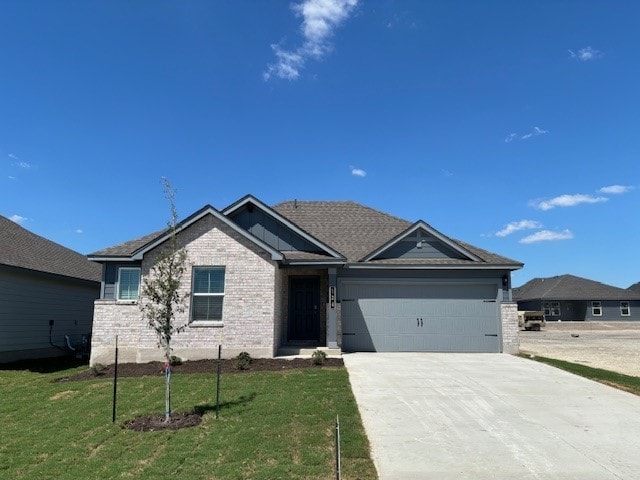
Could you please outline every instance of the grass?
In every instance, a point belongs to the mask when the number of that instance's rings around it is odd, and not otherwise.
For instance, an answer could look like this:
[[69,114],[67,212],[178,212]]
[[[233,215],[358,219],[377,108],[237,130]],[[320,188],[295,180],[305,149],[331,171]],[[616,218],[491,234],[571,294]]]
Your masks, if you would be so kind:
[[522,357],[527,358],[556,367],[569,372],[637,395],[640,395],[640,377],[631,376],[603,369],[595,368],[579,364],[551,358],[539,356],[534,356],[522,354]]
[[113,382],[108,379],[52,383],[53,379],[88,368],[84,366],[53,371],[39,369],[21,370],[0,370],[2,441],[0,445],[0,478],[22,479],[133,478],[214,479],[334,479],[334,433],[336,413],[340,416],[343,479],[376,479],[376,472],[368,453],[369,448],[345,369],[313,368],[275,372],[228,374],[222,375],[220,419],[215,419],[215,376],[211,374],[173,375],[172,380],[172,401],[175,412],[197,410],[206,412],[199,426],[175,431],[139,432],[123,429],[122,423],[141,414],[162,413],[164,402],[164,380],[162,376],[119,379],[118,385],[118,415],[116,424],[111,423]]

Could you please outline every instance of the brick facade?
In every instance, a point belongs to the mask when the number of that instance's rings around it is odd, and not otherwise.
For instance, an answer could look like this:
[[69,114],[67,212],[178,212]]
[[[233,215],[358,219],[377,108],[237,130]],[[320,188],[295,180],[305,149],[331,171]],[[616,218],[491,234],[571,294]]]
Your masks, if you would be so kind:
[[517,309],[517,302],[503,302],[500,307],[502,327],[503,353],[514,354],[519,353],[519,331]]
[[[272,357],[276,352],[277,346],[278,322],[274,321],[282,310],[276,292],[276,279],[281,276],[276,262],[272,261],[269,253],[264,251],[212,216],[208,215],[196,222],[178,235],[179,244],[187,249],[189,267],[181,283],[181,290],[188,294],[191,289],[192,266],[225,266],[225,294],[223,302],[223,322],[218,325],[210,324],[203,326],[190,325],[182,332],[175,335],[172,342],[173,354],[185,360],[192,360],[217,357],[217,345],[222,344],[223,357],[235,357],[240,351],[246,351],[255,357]],[[144,362],[162,359],[162,351],[157,346],[156,333],[147,326],[141,315],[138,303],[107,300],[96,300],[94,307],[94,324],[93,329],[91,363],[112,363],[114,358],[115,336],[118,335],[119,362]],[[148,276],[152,266],[159,253],[161,246],[145,254],[142,264],[142,277]],[[190,310],[189,305],[185,312],[176,316],[175,326],[188,325]]]

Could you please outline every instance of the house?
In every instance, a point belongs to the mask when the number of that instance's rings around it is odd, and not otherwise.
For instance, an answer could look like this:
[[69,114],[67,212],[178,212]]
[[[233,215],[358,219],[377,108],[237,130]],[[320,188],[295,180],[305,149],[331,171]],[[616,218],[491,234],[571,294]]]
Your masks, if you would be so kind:
[[640,320],[640,292],[615,287],[591,280],[567,274],[548,278],[534,278],[522,286],[514,289],[513,296],[517,302],[519,310],[544,310],[546,319],[550,321],[636,321]]
[[640,282],[638,282],[628,287],[628,291],[629,290],[636,292],[640,292]]
[[67,345],[73,347],[80,343],[83,334],[88,341],[91,332],[94,300],[100,296],[101,265],[90,262],[82,255],[30,232],[7,218],[0,216],[0,362],[56,356],[71,352]]
[[[177,240],[187,251],[190,268],[182,282],[184,291],[190,293],[190,307],[177,317],[176,324],[188,327],[173,338],[174,354],[184,359],[213,358],[220,343],[227,358],[245,350],[255,357],[272,357],[285,347],[322,347],[352,351],[515,352],[518,347],[517,308],[511,297],[511,272],[523,264],[445,236],[423,221],[412,223],[354,202],[289,201],[270,207],[249,194],[221,211],[207,205],[177,224]],[[161,358],[154,332],[145,325],[137,305],[142,277],[147,276],[170,234],[161,231],[91,254],[89,258],[104,265],[101,298],[95,302],[92,362],[108,363],[113,361],[115,334],[119,336],[119,359],[140,362]]]

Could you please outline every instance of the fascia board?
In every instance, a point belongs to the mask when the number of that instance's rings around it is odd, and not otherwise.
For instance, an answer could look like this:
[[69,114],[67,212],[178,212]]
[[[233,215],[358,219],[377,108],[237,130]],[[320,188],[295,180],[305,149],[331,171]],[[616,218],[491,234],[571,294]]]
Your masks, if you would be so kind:
[[129,256],[94,256],[88,255],[87,258],[88,260],[96,262],[132,262],[137,260]]
[[248,203],[252,203],[269,215],[308,241],[334,257],[339,258],[345,258],[341,254],[322,242],[306,232],[270,207],[252,195],[248,195],[221,211],[223,215],[227,216],[240,209]]
[[491,265],[485,264],[463,265],[421,265],[415,264],[411,265],[391,264],[380,265],[370,264],[346,264],[344,268],[353,269],[360,269],[364,270],[368,269],[375,270],[507,270],[514,271],[524,267],[521,265]]
[[419,220],[403,232],[385,244],[381,246],[363,258],[361,261],[366,262],[373,259],[419,229],[423,229],[449,247],[472,260],[479,262],[483,262],[480,258],[474,254],[460,246],[444,235],[439,232],[422,220]]
[[[276,261],[283,260],[283,255],[272,247],[265,243],[237,225],[228,218],[211,206],[207,206],[178,225],[176,229],[176,233],[183,231],[192,224],[209,214],[221,221],[238,233],[271,254],[271,258]],[[169,232],[156,239],[156,240],[146,245],[131,255],[131,260],[142,260],[144,254],[166,241],[172,234]]]

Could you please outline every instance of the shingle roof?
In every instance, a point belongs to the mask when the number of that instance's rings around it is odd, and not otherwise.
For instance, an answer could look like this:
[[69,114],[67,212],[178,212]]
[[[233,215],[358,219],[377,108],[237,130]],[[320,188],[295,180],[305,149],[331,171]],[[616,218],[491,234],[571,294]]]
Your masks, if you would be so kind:
[[567,274],[559,276],[547,278],[534,278],[522,286],[514,289],[513,296],[515,300],[533,300],[537,299],[558,300],[640,300],[640,294],[627,289],[627,290],[608,285],[595,281]]
[[[345,256],[349,262],[357,262],[371,252],[406,231],[413,224],[408,221],[351,201],[286,201],[273,207],[276,211],[290,220],[305,231],[322,241]],[[370,261],[366,263],[383,265],[390,264],[459,265],[478,264],[472,260],[422,259],[400,260],[386,259]],[[453,242],[472,253],[488,264],[495,265],[520,265],[519,262],[503,257],[465,243],[448,238]]]
[[135,252],[167,232],[167,229],[163,229],[141,237],[110,247],[104,249],[90,254],[91,257],[119,257],[132,255]]
[[0,264],[75,278],[99,282],[101,278],[101,266],[88,260],[85,256],[35,234],[18,225],[6,217],[0,216]]
[[631,290],[635,292],[640,292],[640,282],[638,282],[628,287],[628,290]]
[[[408,221],[351,201],[286,201],[274,206],[273,210],[293,223],[302,230],[342,255],[351,263],[356,263],[368,254],[400,235],[414,224]],[[110,257],[129,256],[146,245],[151,243],[167,231],[163,230],[90,254],[91,257]],[[420,259],[400,260],[386,259],[367,262],[367,264],[395,265],[450,265],[454,266],[477,265],[477,261],[453,259]],[[484,264],[494,266],[522,266],[520,262],[495,254],[463,242],[448,238],[449,240],[480,258]],[[336,260],[332,257],[302,252],[286,252],[285,257],[289,260]]]

